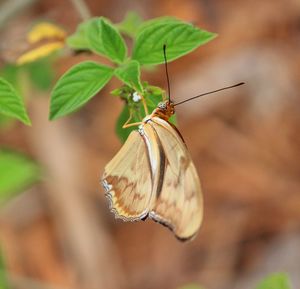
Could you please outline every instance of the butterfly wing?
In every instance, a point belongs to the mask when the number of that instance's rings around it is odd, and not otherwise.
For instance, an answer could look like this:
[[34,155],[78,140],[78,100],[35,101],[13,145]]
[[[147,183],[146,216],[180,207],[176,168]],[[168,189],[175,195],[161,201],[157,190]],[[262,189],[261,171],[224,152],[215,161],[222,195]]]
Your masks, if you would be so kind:
[[152,176],[148,154],[144,139],[137,131],[132,131],[128,138],[120,150],[112,160],[105,167],[102,183],[106,191],[107,196],[110,201],[110,208],[117,218],[121,218],[125,221],[135,221],[145,218],[148,214],[150,206],[152,193]]
[[187,240],[193,237],[197,232],[201,224],[203,215],[203,204],[202,195],[199,178],[189,153],[185,145],[181,136],[173,126],[166,121],[157,117],[153,117],[149,123],[156,132],[165,156],[165,166],[162,187],[157,191],[156,200],[153,210],[149,213],[149,217],[169,227],[179,239]]

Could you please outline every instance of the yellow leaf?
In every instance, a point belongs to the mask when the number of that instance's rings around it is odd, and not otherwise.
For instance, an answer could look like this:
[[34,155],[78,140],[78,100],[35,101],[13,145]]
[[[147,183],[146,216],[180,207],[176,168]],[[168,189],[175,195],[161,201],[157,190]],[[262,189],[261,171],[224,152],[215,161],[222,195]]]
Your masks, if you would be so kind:
[[51,23],[42,22],[34,26],[28,34],[27,37],[27,41],[31,44],[33,44],[45,39],[53,38],[56,39],[60,39],[64,40],[66,36],[66,32],[64,30],[57,26]]
[[47,56],[56,51],[64,47],[64,43],[62,42],[56,41],[58,42],[48,43],[41,46],[31,50],[21,55],[16,61],[18,65],[22,65],[26,63],[32,62],[43,57]]

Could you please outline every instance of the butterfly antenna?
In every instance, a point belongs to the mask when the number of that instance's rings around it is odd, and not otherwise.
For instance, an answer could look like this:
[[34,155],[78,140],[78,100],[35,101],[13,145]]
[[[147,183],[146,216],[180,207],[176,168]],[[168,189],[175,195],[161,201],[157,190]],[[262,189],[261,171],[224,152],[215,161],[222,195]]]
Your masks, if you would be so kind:
[[166,75],[167,79],[168,91],[168,100],[169,104],[171,102],[170,91],[170,84],[168,72],[167,60],[166,51],[166,44],[164,44],[163,47],[164,58],[165,66]]
[[233,85],[225,87],[223,87],[223,88],[208,92],[198,95],[188,99],[182,101],[174,104],[174,106],[176,106],[184,103],[189,101],[200,97],[206,95],[211,94],[224,90],[230,89],[244,84],[246,83],[243,82]]

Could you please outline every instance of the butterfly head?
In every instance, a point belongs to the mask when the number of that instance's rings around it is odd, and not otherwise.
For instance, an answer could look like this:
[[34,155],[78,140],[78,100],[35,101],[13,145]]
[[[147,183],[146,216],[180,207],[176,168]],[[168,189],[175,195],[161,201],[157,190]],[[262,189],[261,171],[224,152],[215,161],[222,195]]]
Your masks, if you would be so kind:
[[153,112],[152,114],[155,116],[159,117],[165,120],[167,120],[175,113],[174,104],[174,103],[167,100],[168,101],[160,102],[157,107]]

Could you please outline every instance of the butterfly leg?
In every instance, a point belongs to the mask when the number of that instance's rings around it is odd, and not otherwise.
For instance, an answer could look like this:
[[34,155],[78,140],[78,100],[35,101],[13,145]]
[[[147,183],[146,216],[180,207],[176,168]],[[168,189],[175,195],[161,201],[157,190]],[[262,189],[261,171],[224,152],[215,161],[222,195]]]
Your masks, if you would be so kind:
[[125,123],[122,127],[122,128],[126,128],[134,126],[138,126],[144,122],[136,122],[134,123],[127,124]]
[[131,121],[133,114],[131,109],[130,111],[130,115],[127,121],[126,121],[122,127],[122,128],[126,128],[134,126],[137,126],[141,124],[143,122],[129,123]]

